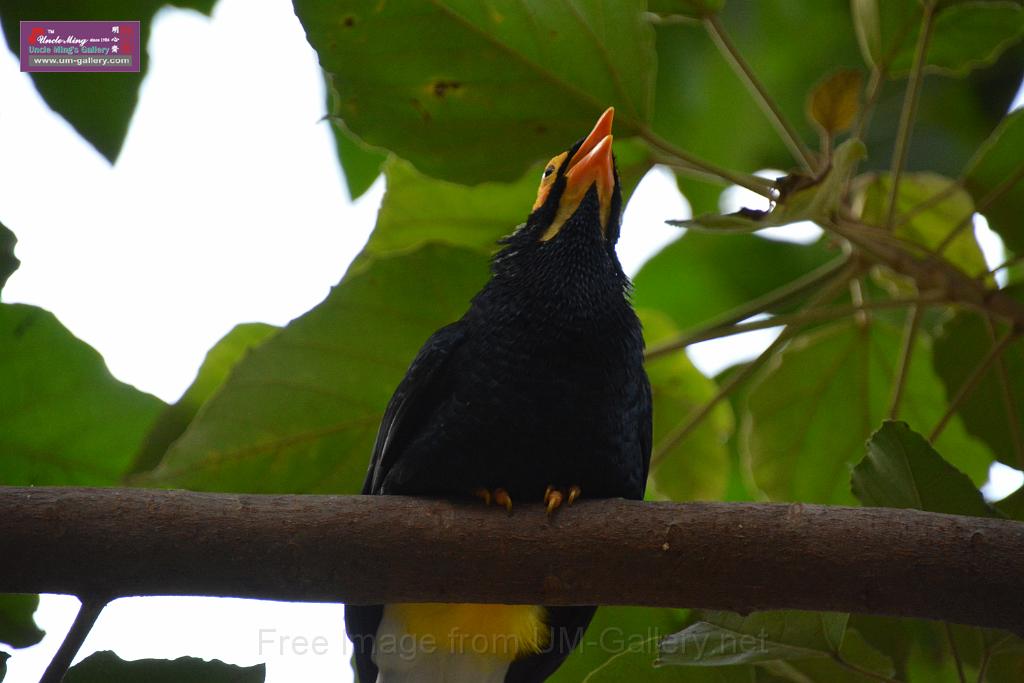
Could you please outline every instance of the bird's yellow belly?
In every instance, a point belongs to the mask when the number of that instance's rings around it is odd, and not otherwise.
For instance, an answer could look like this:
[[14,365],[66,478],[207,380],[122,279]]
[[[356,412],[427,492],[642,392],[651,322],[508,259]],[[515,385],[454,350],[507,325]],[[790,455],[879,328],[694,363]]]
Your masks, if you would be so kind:
[[435,648],[439,651],[493,656],[510,661],[519,657],[540,652],[548,644],[549,632],[544,620],[546,616],[544,607],[529,605],[417,603],[401,603],[388,606],[405,632],[418,640],[421,648]]

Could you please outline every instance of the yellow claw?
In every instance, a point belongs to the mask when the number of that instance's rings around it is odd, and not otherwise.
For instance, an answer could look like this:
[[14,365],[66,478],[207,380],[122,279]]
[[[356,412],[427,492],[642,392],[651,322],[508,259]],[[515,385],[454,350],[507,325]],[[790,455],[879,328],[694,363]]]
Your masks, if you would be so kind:
[[488,507],[491,503],[492,498],[491,493],[488,489],[482,487],[475,489],[472,493],[472,495],[481,499]]
[[546,511],[549,516],[563,503],[563,495],[561,491],[550,486],[548,486],[545,493],[544,501],[546,505]]
[[570,487],[568,495],[568,504],[570,505],[577,499],[581,496],[582,492],[581,488],[577,484]]
[[493,498],[496,504],[503,506],[510,514],[512,510],[512,502],[511,498],[506,490],[502,488],[498,488],[494,490]]

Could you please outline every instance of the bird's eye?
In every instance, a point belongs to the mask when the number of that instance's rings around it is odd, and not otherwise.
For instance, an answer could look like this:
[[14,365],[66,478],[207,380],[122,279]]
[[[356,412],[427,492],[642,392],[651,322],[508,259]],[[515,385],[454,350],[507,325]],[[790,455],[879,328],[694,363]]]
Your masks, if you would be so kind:
[[551,175],[555,170],[555,169],[554,165],[548,165],[544,171],[543,173],[543,177],[547,177]]

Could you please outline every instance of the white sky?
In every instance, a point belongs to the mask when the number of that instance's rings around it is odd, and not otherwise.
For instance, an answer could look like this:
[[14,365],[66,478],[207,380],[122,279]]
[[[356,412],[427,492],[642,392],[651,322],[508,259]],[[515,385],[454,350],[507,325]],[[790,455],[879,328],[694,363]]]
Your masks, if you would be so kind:
[[[115,376],[173,402],[191,382],[208,348],[237,323],[259,320],[282,325],[316,305],[341,276],[370,233],[383,191],[382,179],[358,202],[349,202],[327,125],[322,122],[324,95],[318,64],[288,3],[269,0],[219,0],[211,20],[189,11],[165,9],[158,14],[151,34],[149,69],[118,165],[112,167],[42,102],[14,55],[0,49],[0,220],[16,233],[21,266],[4,289],[3,301],[31,303],[53,311],[74,333],[101,352]],[[269,681],[351,681],[340,606],[194,598],[135,598],[116,601],[105,610],[79,655],[112,648],[123,658],[198,656],[249,665],[266,661]],[[618,253],[629,274],[679,232],[661,221],[690,215],[669,174],[657,168],[642,182],[626,214]],[[14,651],[6,680],[17,683],[37,680],[74,617],[78,600],[65,596],[44,596],[36,621],[50,634],[38,647]],[[691,358],[709,374],[761,351],[776,334],[765,331],[691,347]],[[249,43],[251,35],[275,34],[274,60],[262,60],[257,69],[237,68],[237,46]],[[995,498],[1019,486],[1024,476],[1004,467]],[[300,653],[295,638],[324,639],[325,653]],[[780,237],[813,239],[816,227],[789,227]],[[739,191],[728,201],[753,203]]]

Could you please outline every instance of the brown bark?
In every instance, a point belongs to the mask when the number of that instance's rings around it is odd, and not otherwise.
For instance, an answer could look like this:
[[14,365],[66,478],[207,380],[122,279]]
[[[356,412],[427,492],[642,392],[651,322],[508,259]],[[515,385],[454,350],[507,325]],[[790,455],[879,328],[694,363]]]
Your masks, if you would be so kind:
[[403,497],[234,495],[134,489],[0,488],[0,592],[55,592],[107,598],[128,595],[196,595],[364,603],[404,601],[442,601],[680,606],[746,611],[791,608],[912,616],[1024,631],[1024,523],[905,510],[804,505],[720,503],[645,503],[619,500],[581,501],[546,518],[539,504],[517,504],[511,516],[498,507]]

